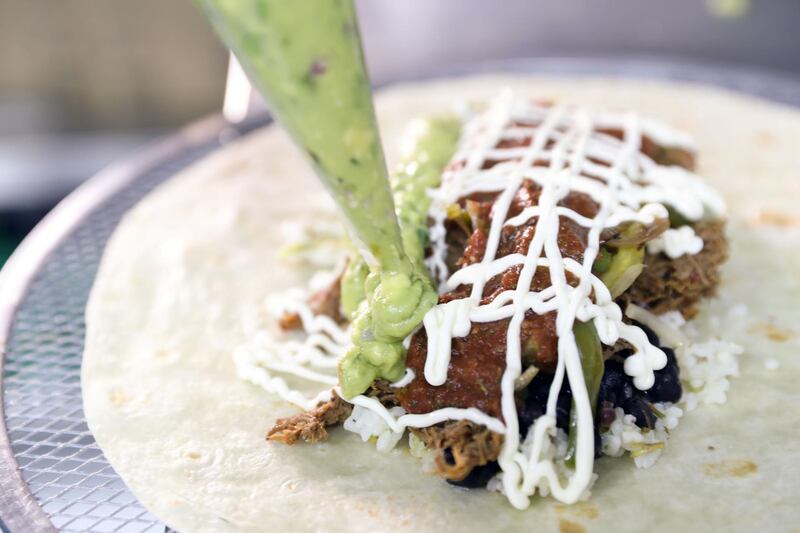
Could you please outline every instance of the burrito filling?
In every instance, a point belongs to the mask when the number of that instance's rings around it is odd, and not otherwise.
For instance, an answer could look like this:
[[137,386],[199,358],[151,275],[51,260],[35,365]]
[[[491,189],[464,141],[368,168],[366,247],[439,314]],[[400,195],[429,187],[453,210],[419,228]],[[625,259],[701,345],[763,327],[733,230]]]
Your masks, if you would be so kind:
[[[294,291],[268,301],[282,332],[260,336],[234,353],[239,375],[305,410],[301,414],[277,421],[266,438],[287,444],[324,440],[330,427],[340,424],[386,451],[394,448],[408,427],[411,451],[451,484],[500,490],[516,508],[526,508],[535,492],[570,504],[586,497],[595,477],[595,459],[629,452],[639,466],[651,466],[683,412],[697,405],[704,386],[713,387],[707,366],[718,363],[717,382],[736,374],[737,346],[719,341],[701,343],[681,331],[701,300],[713,295],[719,280],[719,266],[727,258],[723,200],[692,172],[696,158],[691,140],[660,123],[625,112],[602,111],[517,98],[505,91],[481,112],[469,112],[463,120],[448,117],[413,123],[405,162],[391,179],[404,244],[413,263],[424,264],[438,290],[438,301],[399,350],[373,351],[371,365],[389,370],[378,373],[347,354],[367,308],[371,279],[365,261],[353,251],[326,285],[313,292]],[[311,396],[289,385],[298,379],[320,384],[325,390]],[[700,377],[698,359],[708,364]],[[359,339],[379,346],[379,339]]]

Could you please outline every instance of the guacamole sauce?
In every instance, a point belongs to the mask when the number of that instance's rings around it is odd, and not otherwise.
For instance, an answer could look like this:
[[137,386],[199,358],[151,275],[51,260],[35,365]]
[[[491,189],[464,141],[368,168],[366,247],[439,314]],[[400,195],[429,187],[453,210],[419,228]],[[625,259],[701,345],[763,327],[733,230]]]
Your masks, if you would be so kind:
[[[355,258],[350,261],[342,279],[341,291],[343,312],[353,321],[354,339],[360,339],[341,361],[339,369],[340,384],[344,395],[350,397],[363,391],[377,378],[396,380],[403,376],[405,365],[405,349],[401,342],[419,323],[421,317],[401,323],[399,317],[386,317],[383,313],[399,302],[402,294],[407,293],[411,302],[419,297],[401,276],[381,277],[369,271],[363,259]],[[439,118],[420,122],[409,157],[392,176],[391,184],[401,229],[403,247],[414,271],[427,274],[424,259],[425,248],[428,242],[427,225],[427,213],[430,202],[426,190],[439,184],[442,172],[453,153],[460,133],[460,124],[455,118]],[[375,320],[381,320],[385,323],[395,322],[399,327],[393,332],[395,341],[388,338],[370,340],[369,333],[376,330]],[[389,294],[395,299],[380,301]],[[434,292],[434,305],[439,296]]]
[[[340,382],[344,396],[349,398],[364,391],[375,378],[398,379],[404,370],[403,340],[421,321],[425,313],[437,302],[438,296],[422,264],[422,250],[412,247],[409,258],[403,245],[421,239],[420,235],[402,235],[398,225],[373,109],[370,87],[364,64],[353,0],[196,0],[216,30],[235,54],[250,78],[267,100],[274,114],[305,152],[342,211],[358,243],[365,266],[353,261],[347,284],[362,302],[353,310],[353,346],[340,365]],[[424,213],[414,213],[410,218],[424,220]]]

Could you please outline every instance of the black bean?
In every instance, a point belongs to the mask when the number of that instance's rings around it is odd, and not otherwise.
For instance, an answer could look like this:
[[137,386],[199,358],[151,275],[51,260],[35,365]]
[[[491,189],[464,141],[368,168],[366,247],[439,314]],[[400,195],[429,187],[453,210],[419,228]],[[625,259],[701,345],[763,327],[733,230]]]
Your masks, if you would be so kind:
[[558,397],[556,407],[556,426],[569,433],[570,414],[572,403],[572,393],[568,382],[565,378]]
[[546,406],[547,401],[550,389],[553,379],[553,373],[548,373],[540,372],[531,382],[526,389],[528,394],[527,401],[530,402],[534,402],[538,405],[542,406]]
[[606,401],[598,401],[597,426],[604,428],[608,428],[612,424],[616,417],[613,403]]
[[[526,396],[522,405],[518,410],[518,416],[521,438],[525,438],[530,427],[538,417],[546,413],[546,408],[549,394],[553,379],[553,374],[541,372],[531,381],[526,390]],[[558,398],[556,406],[556,413],[557,427],[568,430],[572,398],[571,391],[566,379],[564,379]]]
[[536,401],[529,396],[519,409],[517,413],[518,417],[520,435],[523,440],[526,437],[528,430],[535,421],[537,419],[545,413],[546,406]]
[[444,460],[448,465],[453,466],[455,465],[455,459],[450,448],[445,448],[443,452],[443,456]]
[[[604,374],[600,387],[597,405],[601,406],[600,413],[605,409],[606,419],[614,407],[621,407],[626,413],[634,416],[639,427],[653,428],[655,424],[655,414],[651,406],[651,401],[677,401],[680,396],[680,384],[676,374],[672,377],[677,368],[672,351],[668,349],[668,364],[664,370],[656,372],[656,385],[648,391],[641,391],[635,388],[631,377],[625,374],[623,362],[615,360],[608,360],[605,364]],[[598,424],[603,423],[608,426],[609,421],[605,419],[601,420],[598,413]],[[677,385],[677,394],[675,391]]]
[[633,321],[633,324],[642,329],[644,333],[645,333],[647,337],[649,342],[654,346],[660,346],[660,341],[658,337],[654,331],[647,326],[637,321]]
[[[480,488],[485,487],[488,482],[500,469],[496,460],[483,465],[474,467],[464,479],[456,481],[447,479],[447,482],[453,485],[468,488]],[[452,455],[449,449],[445,449],[445,460],[449,462],[453,461]]]
[[624,401],[632,397],[637,393],[630,377],[625,374],[623,363],[615,360],[609,360],[605,362],[604,373],[601,382],[598,395],[598,405],[608,402],[615,406],[619,406]]
[[633,350],[631,349],[626,348],[618,351],[614,354],[616,357],[624,360],[628,357],[633,354]]
[[603,456],[602,449],[602,443],[599,430],[599,425],[595,423],[594,428],[594,455],[595,459],[599,458]]
[[626,414],[634,415],[636,425],[642,428],[646,428],[653,429],[657,418],[650,402],[641,396],[636,396],[629,399],[625,400],[621,406]]
[[654,402],[677,402],[680,398],[682,394],[682,387],[680,381],[679,369],[674,351],[666,347],[661,347],[667,356],[667,365],[662,369],[654,372],[655,379],[653,387],[642,393],[645,397]]

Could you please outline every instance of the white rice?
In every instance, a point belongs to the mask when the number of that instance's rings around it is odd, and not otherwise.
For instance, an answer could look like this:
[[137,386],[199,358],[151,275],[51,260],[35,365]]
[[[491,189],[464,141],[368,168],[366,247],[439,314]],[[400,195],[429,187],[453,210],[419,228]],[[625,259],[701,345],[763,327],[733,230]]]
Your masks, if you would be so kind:
[[679,311],[670,311],[659,315],[658,314],[658,319],[673,328],[679,329],[686,325],[686,321],[683,316]]
[[422,471],[428,473],[432,473],[436,471],[435,458],[435,452],[426,447],[423,441],[417,437],[415,433],[409,431],[409,450],[410,454],[420,460],[422,464]]
[[625,414],[621,407],[614,408],[615,418],[606,432],[601,433],[602,450],[605,456],[619,457],[629,452],[637,468],[647,468],[655,464],[665,447],[669,437],[669,431],[677,427],[678,422],[684,411],[676,405],[665,403],[658,403],[653,405],[663,416],[656,419],[655,428],[644,430],[636,425],[634,415]]
[[[393,431],[384,420],[376,413],[359,405],[354,405],[352,413],[345,421],[343,425],[345,430],[358,434],[364,442],[370,440],[375,437],[376,448],[382,452],[387,452],[393,449],[403,436],[404,431],[398,432]],[[394,407],[388,410],[394,417],[398,417],[406,413],[402,407]]]
[[682,401],[688,411],[694,410],[698,404],[724,404],[727,400],[727,392],[730,387],[730,378],[739,376],[739,369],[737,357],[742,353],[743,349],[735,343],[720,340],[713,339],[703,342],[694,343],[684,348],[676,351],[682,381],[685,391]]

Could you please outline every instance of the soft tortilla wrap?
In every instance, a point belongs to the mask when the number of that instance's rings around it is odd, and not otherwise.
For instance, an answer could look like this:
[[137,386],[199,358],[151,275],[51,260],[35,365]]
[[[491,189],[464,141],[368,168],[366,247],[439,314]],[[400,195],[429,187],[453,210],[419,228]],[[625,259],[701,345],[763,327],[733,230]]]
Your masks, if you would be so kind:
[[[698,141],[700,173],[724,194],[730,209],[731,260],[725,267],[719,298],[705,305],[695,322],[700,330],[742,344],[741,377],[734,380],[725,406],[703,406],[685,415],[656,466],[637,470],[629,458],[604,458],[595,463],[599,478],[590,501],[571,506],[538,497],[527,511],[514,510],[501,494],[454,488],[423,469],[402,447],[385,454],[338,428],[326,443],[290,446],[265,441],[264,435],[275,420],[298,410],[236,377],[231,351],[244,341],[243,317],[262,307],[268,293],[302,283],[308,274],[277,261],[281,221],[314,216],[307,199],[321,190],[310,170],[283,132],[273,126],[229,145],[171,179],[127,214],[108,244],[87,309],[87,333],[82,380],[86,415],[95,437],[116,470],[146,507],[178,531],[291,530],[396,531],[607,530],[623,531],[726,530],[730,531],[787,530],[800,521],[800,447],[793,413],[800,402],[800,341],[800,228],[798,224],[800,111],[707,87],[626,81],[477,77],[398,86],[378,95],[377,107],[389,162],[396,161],[398,138],[410,117],[446,113],[456,99],[489,99],[505,85],[532,97],[567,99],[592,106],[631,108],[690,132]],[[747,304],[747,316],[733,321],[728,311],[739,302]],[[767,357],[779,362],[779,370],[766,369]]]

